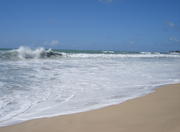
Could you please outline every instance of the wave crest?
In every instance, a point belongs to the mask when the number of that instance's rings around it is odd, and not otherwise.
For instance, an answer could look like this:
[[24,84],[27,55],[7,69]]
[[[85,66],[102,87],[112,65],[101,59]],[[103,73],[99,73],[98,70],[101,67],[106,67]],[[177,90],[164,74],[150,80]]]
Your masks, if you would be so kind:
[[32,49],[28,47],[22,46],[17,49],[13,50],[12,50],[5,52],[1,53],[0,58],[3,59],[17,60],[18,59],[22,60],[27,59],[35,59],[50,58],[64,55],[61,53],[56,52],[50,49],[47,50],[43,48]]

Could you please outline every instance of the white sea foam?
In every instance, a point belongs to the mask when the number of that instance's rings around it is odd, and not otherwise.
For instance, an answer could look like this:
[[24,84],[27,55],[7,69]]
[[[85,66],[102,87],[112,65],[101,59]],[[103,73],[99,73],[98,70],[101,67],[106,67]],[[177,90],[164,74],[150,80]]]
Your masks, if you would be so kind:
[[[153,91],[155,87],[166,84],[180,82],[180,59],[179,55],[145,53],[137,54],[93,54],[67,53],[61,59],[39,59],[41,58],[27,60],[23,59],[20,61],[6,61],[0,62],[0,126],[9,125],[31,119],[43,117],[47,117],[90,110],[122,102],[132,98],[138,97]],[[33,56],[38,56],[43,52],[48,52],[43,49],[34,50],[21,48],[17,51],[24,58],[27,54]]]
[[41,54],[45,53],[45,49],[43,48],[38,48],[34,50],[30,49],[32,48],[26,47],[21,46],[21,47],[16,50],[18,53],[18,57],[22,59],[29,58],[40,58],[41,56]]
[[96,57],[101,58],[99,57],[104,58],[152,58],[156,57],[156,58],[160,57],[158,58],[166,57],[166,58],[168,57],[177,58],[175,57],[180,58],[180,54],[167,54],[153,53],[153,54],[149,52],[150,53],[143,53],[139,54],[141,53],[131,54],[87,54],[85,53],[71,54],[66,55],[70,57],[81,58],[98,58]]

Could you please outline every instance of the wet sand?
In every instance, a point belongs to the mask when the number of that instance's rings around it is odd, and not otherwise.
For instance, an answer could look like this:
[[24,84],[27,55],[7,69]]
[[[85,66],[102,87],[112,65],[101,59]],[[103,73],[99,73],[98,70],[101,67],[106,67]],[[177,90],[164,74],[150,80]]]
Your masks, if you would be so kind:
[[130,100],[118,105],[115,105],[96,110],[94,110],[87,112],[83,112],[75,114],[60,116],[49,118],[36,119],[15,125],[11,126],[3,127],[0,128],[0,132],[180,132],[180,84],[176,84],[172,85],[167,85],[157,89],[154,93],[149,94],[145,96]]

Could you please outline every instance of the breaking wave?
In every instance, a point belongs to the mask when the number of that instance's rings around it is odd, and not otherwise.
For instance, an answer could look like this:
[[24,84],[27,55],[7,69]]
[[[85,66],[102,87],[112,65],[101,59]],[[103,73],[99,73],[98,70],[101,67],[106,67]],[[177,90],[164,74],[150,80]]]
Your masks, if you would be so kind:
[[20,48],[7,51],[0,52],[0,58],[3,59],[17,60],[21,59],[19,60],[30,59],[34,59],[49,58],[58,57],[63,55],[63,53],[52,51],[54,50],[49,49],[47,50],[43,48],[32,49],[28,47],[21,46]]
[[178,53],[168,53],[150,52],[125,52],[107,51],[94,51],[92,54],[92,51],[87,52],[77,51],[62,50],[64,51],[57,50],[47,49],[42,48],[32,49],[28,47],[22,46],[17,49],[9,50],[0,50],[0,60],[19,60],[38,59],[58,59],[63,57],[78,58],[150,58],[157,57],[155,58],[168,57],[180,57],[180,54]]

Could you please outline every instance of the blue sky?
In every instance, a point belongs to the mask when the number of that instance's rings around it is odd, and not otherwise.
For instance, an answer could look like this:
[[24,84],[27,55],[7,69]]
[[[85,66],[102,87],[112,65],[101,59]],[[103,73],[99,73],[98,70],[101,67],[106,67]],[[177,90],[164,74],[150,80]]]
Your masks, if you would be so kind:
[[180,0],[0,0],[0,48],[16,48],[22,45],[25,45],[33,48],[40,47],[50,48],[69,49],[112,50],[135,51],[159,51],[180,50]]

